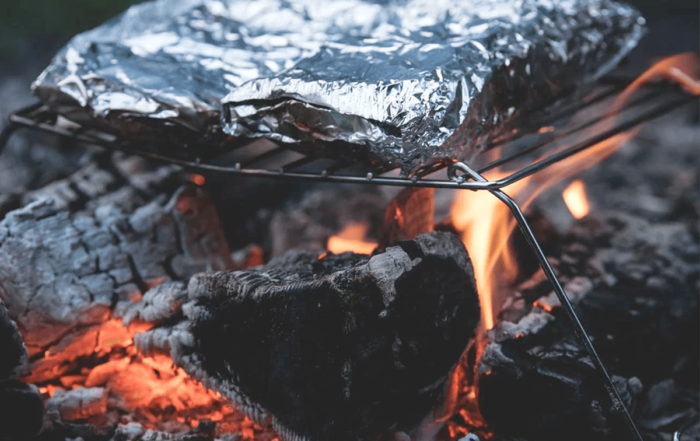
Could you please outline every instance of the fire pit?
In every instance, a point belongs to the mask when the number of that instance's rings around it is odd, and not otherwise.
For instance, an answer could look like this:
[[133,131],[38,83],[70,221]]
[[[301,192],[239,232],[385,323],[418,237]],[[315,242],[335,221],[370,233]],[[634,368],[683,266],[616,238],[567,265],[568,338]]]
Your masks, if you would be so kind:
[[[19,128],[47,132],[72,143],[99,147],[79,170],[64,179],[0,203],[0,300],[0,341],[9,361],[0,372],[0,402],[16,402],[27,423],[8,406],[0,436],[82,440],[231,439],[279,440],[354,439],[433,440],[678,439],[697,417],[696,373],[698,360],[678,338],[697,335],[697,201],[682,195],[697,182],[697,174],[673,175],[678,160],[643,151],[632,166],[613,154],[639,132],[643,123],[672,115],[700,94],[694,57],[678,56],[662,61],[635,80],[611,76],[530,116],[509,135],[492,140],[487,153],[471,163],[442,161],[407,177],[398,167],[361,164],[329,156],[301,153],[283,144],[260,141],[200,158],[127,139],[70,121],[41,103],[14,112],[0,137],[3,146]],[[226,175],[294,182],[362,184],[366,187],[320,187],[302,202],[290,199],[281,207],[267,206],[245,221],[256,237],[231,253],[232,229],[221,221],[223,202],[206,194],[211,182]],[[640,178],[664,181],[669,194],[639,195],[645,213],[636,217],[625,209],[597,209],[587,196],[631,184],[638,164]],[[539,195],[600,163],[592,172],[563,189],[564,211],[538,200]],[[354,388],[362,391],[366,402],[338,401]],[[399,194],[377,190],[379,186],[404,188]],[[331,209],[341,194],[347,209]],[[420,321],[428,310],[435,324]],[[481,324],[467,347],[478,316]],[[289,304],[286,295],[306,299]],[[673,154],[688,155],[681,145]],[[310,335],[321,327],[327,335]]]

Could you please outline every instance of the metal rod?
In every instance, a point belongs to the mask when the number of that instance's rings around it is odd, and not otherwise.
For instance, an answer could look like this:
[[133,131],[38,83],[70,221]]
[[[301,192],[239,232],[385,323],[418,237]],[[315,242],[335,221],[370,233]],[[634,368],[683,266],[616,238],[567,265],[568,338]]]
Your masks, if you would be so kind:
[[[605,388],[612,402],[613,409],[622,416],[634,441],[644,441],[611,379],[591,340],[588,336],[564,289],[561,285],[552,267],[549,263],[526,219],[518,204],[509,196],[500,189],[495,189],[489,191],[510,209],[526,239],[536,256],[541,267],[552,285],[557,296],[573,326],[575,334],[590,356],[595,367],[602,379]],[[460,163],[459,169],[463,171],[476,181],[487,182],[485,178],[465,164]]]
[[553,164],[593,146],[614,136],[632,129],[641,123],[661,116],[666,114],[675,108],[687,102],[696,101],[698,97],[690,96],[686,97],[644,113],[643,115],[621,124],[613,129],[604,132],[591,138],[585,142],[552,155],[527,167],[521,169],[505,178],[498,181],[491,181],[497,184],[490,188],[501,188],[509,185],[535,173]]
[[188,168],[246,175],[266,178],[304,180],[309,181],[366,184],[404,187],[457,188],[479,190],[491,190],[504,187],[539,171],[558,161],[584,150],[609,137],[630,129],[644,122],[662,115],[677,107],[696,99],[695,97],[686,97],[655,109],[583,143],[561,151],[515,172],[501,180],[484,182],[461,179],[452,180],[440,179],[427,179],[377,176],[380,173],[373,173],[371,178],[366,175],[340,175],[335,173],[354,164],[348,163],[339,163],[327,169],[326,173],[302,172],[287,172],[284,166],[277,170],[241,168],[217,165],[203,161],[197,161],[178,158],[150,151],[139,150],[124,144],[112,142],[80,134],[37,120],[40,115],[47,114],[47,110],[37,115],[28,116],[29,111],[42,111],[36,105],[22,110],[10,116],[11,123],[28,128],[36,129],[70,138],[83,143],[97,145],[110,149],[122,151],[176,164]]
[[[531,146],[521,149],[510,155],[500,158],[479,169],[479,173],[492,169],[516,159],[524,156],[558,141],[566,138],[602,122],[614,118],[618,113],[611,111],[607,111],[599,117],[591,119],[567,129],[564,129],[558,133],[555,132],[552,136],[545,139]],[[627,106],[629,108],[644,102],[648,99],[656,97],[661,95],[661,91],[657,90],[634,100]]]
[[695,418],[693,418],[682,425],[679,429],[674,432],[673,437],[673,441],[681,441],[681,438],[684,432],[690,428],[695,422]]

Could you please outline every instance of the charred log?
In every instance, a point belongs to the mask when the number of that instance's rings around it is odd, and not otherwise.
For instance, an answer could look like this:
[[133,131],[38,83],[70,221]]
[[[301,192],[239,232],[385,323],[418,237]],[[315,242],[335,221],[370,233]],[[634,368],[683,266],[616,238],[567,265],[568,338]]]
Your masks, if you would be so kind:
[[47,412],[51,417],[68,422],[80,420],[86,420],[89,418],[104,415],[107,411],[108,392],[103,388],[79,388],[68,391],[58,391],[47,401]]
[[0,299],[0,439],[14,439],[38,434],[42,426],[44,412],[42,398],[36,387],[17,381],[16,378],[23,374],[27,366],[27,352],[15,323],[10,318],[7,310]]
[[182,307],[188,320],[170,328],[159,328],[137,336],[136,343],[144,351],[169,350],[175,362],[216,390],[223,392],[258,422],[270,421],[285,440],[369,440],[385,430],[413,431],[434,406],[453,365],[457,362],[479,320],[479,305],[471,265],[463,245],[455,235],[433,232],[369,258],[348,253],[321,258],[314,252],[291,252],[257,270],[198,274],[188,285],[189,302]]
[[16,324],[10,317],[7,309],[0,298],[0,381],[19,377],[26,369],[28,360],[27,356],[27,352]]
[[228,248],[223,237],[215,209],[206,196],[198,188],[179,188],[178,171],[172,167],[155,166],[142,159],[121,155],[111,155],[98,162],[92,163],[65,179],[24,195],[24,207],[8,213],[0,223],[0,296],[21,331],[32,361],[30,382],[47,381],[73,369],[75,360],[93,353],[98,329],[118,303],[137,300],[150,287],[167,280],[185,279],[200,271],[232,268]]
[[650,223],[639,218],[618,213],[601,214],[598,218],[575,224],[560,257],[560,272],[570,279],[575,273],[593,280],[593,290],[579,302],[579,313],[594,341],[599,352],[611,370],[624,376],[636,376],[649,385],[666,379],[671,372],[679,382],[698,390],[698,349],[700,338],[697,331],[700,322],[697,289],[700,279],[700,244],[693,226],[679,222]]
[[34,385],[29,385],[17,380],[8,380],[6,381],[0,381],[0,439],[5,440],[12,440],[35,435],[39,433],[42,428],[44,412],[42,396]]
[[[557,440],[565,438],[573,440],[596,439],[612,439],[614,424],[602,383],[586,352],[578,344],[572,334],[565,317],[553,315],[537,307],[523,314],[515,321],[502,320],[486,335],[490,340],[483,352],[479,366],[479,402],[481,413],[491,428],[500,434],[535,440]],[[628,409],[634,407],[634,397],[641,392],[641,382],[635,378],[613,377]],[[516,309],[522,308],[523,299],[518,299],[507,313],[513,318]]]
[[[655,437],[665,430],[667,438],[687,417],[687,408],[697,408],[697,375],[698,318],[696,286],[698,282],[697,241],[686,225],[679,223],[653,224],[618,213],[609,213],[597,219],[589,219],[575,224],[555,264],[567,291],[608,369],[613,373],[622,395],[628,398],[628,407],[636,411],[635,416],[649,437]],[[608,402],[590,360],[574,338],[563,310],[545,278],[539,273],[519,289],[518,295],[506,306],[489,338],[480,363],[479,400],[484,418],[497,432],[532,439],[572,439],[572,432],[582,437],[613,437]],[[642,392],[641,383],[651,387]]]

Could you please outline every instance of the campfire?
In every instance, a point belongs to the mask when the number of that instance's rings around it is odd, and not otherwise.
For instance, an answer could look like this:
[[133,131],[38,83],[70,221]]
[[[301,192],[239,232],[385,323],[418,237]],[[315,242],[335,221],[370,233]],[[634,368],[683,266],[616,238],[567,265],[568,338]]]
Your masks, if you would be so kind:
[[[45,184],[0,200],[0,439],[151,441],[161,440],[348,441],[445,441],[664,440],[685,441],[698,436],[698,226],[697,128],[680,122],[700,93],[697,56],[684,54],[660,60],[634,80],[605,77],[589,86],[565,93],[511,125],[511,109],[469,117],[442,141],[447,152],[421,162],[423,151],[392,155],[376,147],[416,133],[411,124],[329,113],[332,105],[301,101],[304,90],[288,92],[300,101],[255,96],[270,78],[236,78],[237,89],[224,98],[220,128],[209,103],[197,103],[193,112],[160,108],[155,121],[127,116],[89,123],[82,111],[58,111],[50,98],[54,71],[42,74],[35,86],[43,102],[13,113],[0,141],[54,144],[57,135],[82,152],[79,161],[61,152],[71,171]],[[481,118],[484,145],[458,161],[454,142],[471,118]],[[360,159],[352,139],[382,132],[369,157]],[[299,33],[287,49],[314,49],[317,36]],[[315,125],[280,123],[303,106]],[[324,131],[323,118],[349,119],[334,133]],[[426,150],[441,130],[427,124],[422,134]],[[258,136],[257,130],[269,137],[217,152],[222,145]],[[295,87],[286,70],[272,72],[289,81],[276,87]],[[64,55],[71,70],[80,55],[67,51]],[[135,57],[161,50],[139,45]],[[208,148],[200,146],[190,129],[196,126]],[[145,134],[143,139],[122,138],[114,132]],[[124,94],[121,98],[136,108],[144,103]],[[640,22],[629,19],[626,30],[633,35]],[[298,66],[316,59],[301,51]],[[232,205],[228,186],[241,189]],[[503,98],[483,92],[474,101]],[[507,75],[484,88],[497,88]],[[273,52],[267,66],[277,70]],[[13,130],[33,129],[11,138]],[[338,155],[325,150],[340,145]]]

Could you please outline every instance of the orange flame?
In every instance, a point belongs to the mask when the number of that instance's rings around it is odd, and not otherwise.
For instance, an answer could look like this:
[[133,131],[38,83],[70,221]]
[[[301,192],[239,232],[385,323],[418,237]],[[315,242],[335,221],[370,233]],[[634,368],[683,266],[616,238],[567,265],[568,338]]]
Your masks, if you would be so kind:
[[[472,192],[458,191],[452,207],[451,216],[454,226],[462,234],[462,238],[471,256],[482,307],[482,326],[486,329],[492,328],[497,311],[493,310],[504,301],[498,294],[504,292],[504,288],[513,283],[518,271],[513,252],[509,246],[509,239],[516,225],[515,221],[507,207],[491,195],[483,191]],[[515,199],[524,211],[540,193],[555,184],[595,165],[615,152],[636,134],[634,130],[618,134],[505,188],[505,192]],[[611,111],[617,113],[637,89],[650,82],[661,80],[669,80],[677,83],[690,93],[700,96],[700,82],[696,79],[698,75],[698,57],[693,54],[681,54],[661,60],[644,73],[625,89],[612,105]],[[484,174],[485,179],[496,180],[508,174],[501,170],[493,170]]]
[[377,246],[377,243],[365,240],[366,234],[368,230],[368,225],[364,223],[352,223],[347,225],[339,232],[335,235],[330,236],[327,243],[327,249],[334,254],[339,254],[345,252],[353,252],[359,254],[371,254]]
[[562,196],[568,209],[574,218],[580,219],[588,215],[590,211],[590,204],[587,197],[585,185],[582,180],[576,179],[563,191]]

